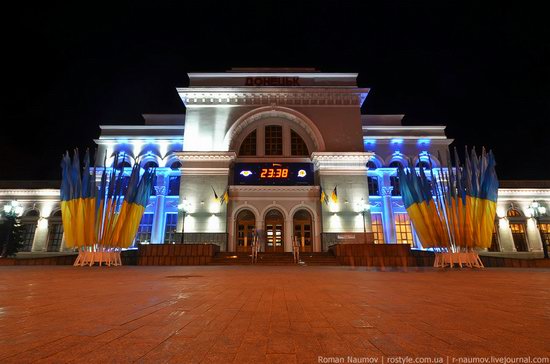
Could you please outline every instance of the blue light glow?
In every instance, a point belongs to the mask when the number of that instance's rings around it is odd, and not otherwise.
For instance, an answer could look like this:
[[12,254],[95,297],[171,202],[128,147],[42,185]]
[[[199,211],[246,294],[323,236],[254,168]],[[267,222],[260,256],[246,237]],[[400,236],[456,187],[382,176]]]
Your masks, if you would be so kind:
[[418,139],[417,143],[420,145],[429,145],[431,141],[430,139]]
[[394,144],[401,144],[403,143],[403,139],[401,138],[393,138],[395,139],[391,139],[391,143]]

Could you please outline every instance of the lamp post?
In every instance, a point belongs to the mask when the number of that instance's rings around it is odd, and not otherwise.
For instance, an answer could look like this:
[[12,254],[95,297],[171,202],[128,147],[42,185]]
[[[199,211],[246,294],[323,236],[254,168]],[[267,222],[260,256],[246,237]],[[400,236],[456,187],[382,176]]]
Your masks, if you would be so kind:
[[16,223],[16,219],[22,215],[24,209],[21,205],[17,200],[13,200],[8,204],[4,205],[3,210],[4,215],[6,218],[6,222],[8,225],[6,231],[6,235],[4,243],[1,245],[2,249],[0,249],[0,257],[4,257],[8,252],[8,247],[10,244],[12,239],[11,238]]
[[185,197],[182,201],[182,203],[178,204],[178,209],[182,214],[182,220],[181,239],[181,244],[184,244],[184,226],[186,214],[188,213],[190,205],[191,205],[186,199]]
[[548,248],[543,235],[540,229],[540,218],[544,215],[546,214],[546,209],[543,205],[542,207],[539,202],[535,201],[533,201],[529,206],[528,210],[532,218],[533,217],[534,218],[536,222],[536,226],[539,232],[543,249],[544,257],[545,259],[549,259]]
[[361,211],[363,219],[364,233],[364,243],[367,243],[366,220],[366,215],[368,211],[369,211],[371,207],[370,204],[366,203],[366,201],[362,198],[358,205]]

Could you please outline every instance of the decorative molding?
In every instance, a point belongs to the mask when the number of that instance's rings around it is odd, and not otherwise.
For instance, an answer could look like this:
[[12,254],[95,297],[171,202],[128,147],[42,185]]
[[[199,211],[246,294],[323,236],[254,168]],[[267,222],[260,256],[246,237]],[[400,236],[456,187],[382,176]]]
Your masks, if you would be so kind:
[[56,197],[60,198],[60,189],[0,189],[0,199],[2,195],[3,196],[29,196],[50,197]]
[[320,187],[318,186],[270,186],[248,185],[229,185],[229,192],[306,192],[319,191]]
[[228,176],[231,168],[225,167],[216,168],[208,167],[203,168],[199,167],[185,167],[180,169],[183,177],[190,176],[200,176],[217,175],[221,175]]
[[360,107],[368,95],[369,89],[351,87],[347,88],[328,87],[316,89],[301,87],[284,88],[274,87],[250,87],[204,88],[195,87],[193,88],[178,88],[178,93],[186,107],[201,106],[199,107],[212,106],[265,106],[274,105],[297,106],[313,106],[318,107],[322,106],[341,107]]
[[204,161],[213,162],[217,161],[222,162],[229,162],[233,161],[236,157],[236,152],[176,152],[175,154],[178,159],[182,162],[191,161]]
[[392,201],[392,206],[395,207],[404,208],[404,203],[397,201]]
[[519,196],[530,196],[528,195],[537,196],[545,196],[550,199],[550,189],[521,189],[517,188],[513,189],[505,189],[499,188],[498,192],[498,196],[501,197],[508,196],[512,197]]
[[164,186],[154,186],[154,190],[155,189],[157,195],[163,195],[163,197],[166,193],[166,187]]
[[382,196],[390,196],[392,195],[393,187],[394,186],[382,186],[381,188]]

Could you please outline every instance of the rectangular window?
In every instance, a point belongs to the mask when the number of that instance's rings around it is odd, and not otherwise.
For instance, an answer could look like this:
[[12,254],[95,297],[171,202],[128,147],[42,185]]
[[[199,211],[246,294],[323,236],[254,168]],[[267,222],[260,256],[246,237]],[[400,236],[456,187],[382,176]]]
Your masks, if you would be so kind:
[[179,195],[180,183],[180,176],[170,176],[169,179],[168,195],[171,196],[177,196]]
[[139,226],[136,238],[136,243],[150,243],[151,239],[153,219],[154,214],[152,213],[145,213],[143,216]]
[[164,243],[170,243],[175,242],[175,233],[176,231],[178,214],[176,213],[167,213],[166,216],[165,224]]
[[374,196],[378,196],[380,195],[379,191],[378,178],[376,177],[368,177],[368,183],[369,195]]
[[401,195],[400,186],[399,177],[395,176],[391,176],[390,179],[390,183],[393,188],[392,189],[392,193],[391,191],[392,196],[399,196]]
[[539,226],[540,231],[543,244],[546,244],[550,249],[550,223],[540,223]]
[[270,125],[265,127],[265,155],[282,155],[282,148],[283,144],[282,137],[282,126],[276,125]]
[[23,246],[22,251],[26,252],[30,252],[32,249],[37,223],[35,222],[31,222],[33,223],[24,223],[23,225],[24,229],[23,240]]
[[60,251],[62,242],[63,234],[63,227],[62,222],[50,222],[48,229],[48,246],[47,251],[52,252],[56,252]]
[[409,218],[408,214],[404,213],[395,213],[394,217],[396,232],[396,239],[398,244],[409,244],[414,247],[414,244],[411,224]]
[[374,237],[374,243],[378,244],[382,244],[385,242],[384,238],[384,234],[382,220],[382,215],[378,213],[372,213],[371,216],[372,230]]

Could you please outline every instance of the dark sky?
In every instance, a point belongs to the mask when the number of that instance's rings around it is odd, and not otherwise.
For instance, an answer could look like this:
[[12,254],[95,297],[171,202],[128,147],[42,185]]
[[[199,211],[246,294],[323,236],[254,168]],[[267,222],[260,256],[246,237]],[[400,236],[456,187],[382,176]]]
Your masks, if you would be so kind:
[[168,5],[142,6],[135,2],[102,8],[68,4],[4,9],[3,86],[5,92],[0,147],[2,164],[0,179],[59,179],[59,161],[62,151],[75,147],[93,147],[93,139],[99,136],[98,124],[142,124],[141,113],[181,113],[185,110],[174,88],[188,84],[186,73],[192,71],[224,71],[232,67],[314,67],[327,72],[359,72],[359,86],[372,88],[363,110],[369,113],[406,113],[406,125],[448,124],[447,133],[461,149],[465,145],[487,146],[495,151],[500,179],[550,179],[550,25],[545,10],[527,6],[527,2],[516,2],[512,8],[491,1],[461,2],[441,1],[428,5],[378,1],[370,5],[365,1],[296,1],[255,1],[245,4],[227,0],[218,6],[208,1],[174,2]]

